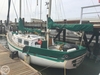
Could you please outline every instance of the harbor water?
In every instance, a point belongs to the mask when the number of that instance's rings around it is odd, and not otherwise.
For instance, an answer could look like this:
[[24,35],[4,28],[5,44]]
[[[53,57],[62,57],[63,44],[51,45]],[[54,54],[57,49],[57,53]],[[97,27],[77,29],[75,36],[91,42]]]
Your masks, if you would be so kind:
[[[85,59],[81,65],[77,68],[76,69],[66,70],[66,75],[100,75],[99,72],[100,74],[100,61],[96,62],[95,63],[95,59],[85,58]],[[40,72],[43,74],[41,75],[64,75],[64,69],[52,68],[51,68],[47,66],[48,67],[37,66],[39,65],[29,64]],[[0,37],[0,44],[5,45],[3,46],[7,47],[7,44],[6,37],[2,36],[4,37]],[[42,61],[41,60],[41,62],[42,62]]]

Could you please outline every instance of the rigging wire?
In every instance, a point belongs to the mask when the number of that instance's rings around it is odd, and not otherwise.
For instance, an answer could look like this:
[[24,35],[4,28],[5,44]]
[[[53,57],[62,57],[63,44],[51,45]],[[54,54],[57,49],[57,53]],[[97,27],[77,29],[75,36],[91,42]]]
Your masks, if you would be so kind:
[[26,1],[26,5],[29,12],[29,15],[31,19],[31,16],[28,4],[27,0]]
[[61,1],[62,8],[64,15],[63,15],[66,19],[65,9],[64,11],[64,6],[62,5],[64,5],[62,0]]
[[[36,7],[35,7],[35,15],[38,18],[39,17],[39,5],[37,5],[38,3],[36,4]],[[37,1],[38,2],[38,1]]]
[[63,18],[62,13],[61,2],[60,3],[61,0],[58,1],[59,3],[58,2],[59,6],[60,12],[59,10],[60,15],[60,19]]
[[36,3],[35,9],[35,13],[34,11],[35,15],[36,16],[38,15],[36,14],[38,5]]
[[[56,0],[58,1],[55,0],[55,8],[54,12],[55,10],[55,15],[57,18],[57,19],[61,18],[59,19],[64,19],[65,15],[65,13],[62,0]],[[57,15],[56,16],[56,14],[57,14]]]
[[28,4],[30,9],[30,18],[32,18],[32,11],[33,5],[32,7],[33,3],[32,5],[32,0],[30,0]]
[[[40,72],[40,73],[45,70],[49,68],[53,65],[58,64],[57,62],[56,62],[52,64],[47,66],[44,68],[38,71]],[[64,67],[65,67],[65,66],[64,65]]]
[[0,14],[2,10],[3,12],[2,8],[3,10],[3,5],[5,5],[5,1],[3,0],[1,4]]
[[[97,13],[98,18],[100,19],[100,15]],[[96,12],[98,12],[95,6],[94,8]],[[93,0],[90,1],[93,3],[93,6],[94,4]]]
[[[55,14],[57,14],[57,17],[59,20],[59,12],[57,6],[57,1],[55,0],[55,7],[56,13]],[[56,16],[56,15],[55,15],[55,16]]]
[[[37,3],[35,6],[35,13],[34,11],[32,12],[36,14],[35,15],[38,15],[36,13],[38,5],[37,7]],[[36,17],[37,17],[38,16],[36,16]]]
[[12,2],[14,9],[14,10],[18,21],[18,15],[14,4],[13,0],[12,1]]

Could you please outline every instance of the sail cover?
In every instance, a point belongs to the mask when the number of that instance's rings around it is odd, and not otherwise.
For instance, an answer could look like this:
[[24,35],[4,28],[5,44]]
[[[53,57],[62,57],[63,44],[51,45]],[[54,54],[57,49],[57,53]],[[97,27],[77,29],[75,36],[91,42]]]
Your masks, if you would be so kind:
[[87,23],[89,24],[58,24],[54,23],[52,19],[49,17],[48,18],[48,29],[53,29],[57,28],[62,29],[67,29],[73,31],[93,31],[93,24]]
[[43,56],[56,58],[60,59],[64,58],[65,55],[68,55],[69,57],[65,59],[71,59],[81,55],[85,53],[87,52],[85,51],[87,51],[85,47],[81,46],[77,46],[80,48],[73,52],[60,51],[48,49],[44,48],[40,48],[28,46],[25,46],[23,49],[24,54],[25,53],[31,54],[35,55],[33,54],[38,55],[39,55]]
[[21,18],[19,18],[18,30],[22,31],[23,32],[27,31],[28,32],[35,32],[39,34],[41,34],[41,30],[37,29],[25,28],[23,22]]

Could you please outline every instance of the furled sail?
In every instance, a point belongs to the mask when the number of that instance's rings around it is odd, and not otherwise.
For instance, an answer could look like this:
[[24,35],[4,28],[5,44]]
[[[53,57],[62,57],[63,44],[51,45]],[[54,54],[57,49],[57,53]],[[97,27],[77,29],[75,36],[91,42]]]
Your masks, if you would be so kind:
[[58,24],[54,23],[52,19],[49,17],[48,18],[48,28],[51,29],[57,28],[62,29],[67,29],[73,31],[93,31],[93,24],[87,23],[89,24]]
[[39,34],[41,33],[41,30],[37,29],[25,28],[23,22],[21,18],[19,18],[18,30],[22,31],[23,32],[27,31],[28,32],[35,32]]

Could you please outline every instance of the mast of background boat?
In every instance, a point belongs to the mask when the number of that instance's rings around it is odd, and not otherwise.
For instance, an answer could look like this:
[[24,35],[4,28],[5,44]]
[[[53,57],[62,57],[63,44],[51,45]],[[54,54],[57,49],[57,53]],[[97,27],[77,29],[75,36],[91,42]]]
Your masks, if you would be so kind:
[[21,7],[22,3],[21,5],[22,1],[20,0],[19,3],[19,18],[21,18],[21,11],[22,5]]
[[[41,18],[42,10],[42,0],[40,0],[40,20],[41,22]],[[39,29],[42,29],[42,22],[41,24],[41,28]]]
[[47,49],[49,46],[49,35],[48,22],[48,17],[52,16],[51,15],[51,6],[52,0],[49,0],[49,5],[47,18],[47,37],[46,35],[47,41]]
[[40,19],[41,21],[41,17],[42,5],[42,0],[40,0]]
[[8,27],[9,21],[10,9],[11,4],[11,0],[8,0],[8,9],[7,18],[6,27],[5,25],[7,31],[8,29],[9,31]]

